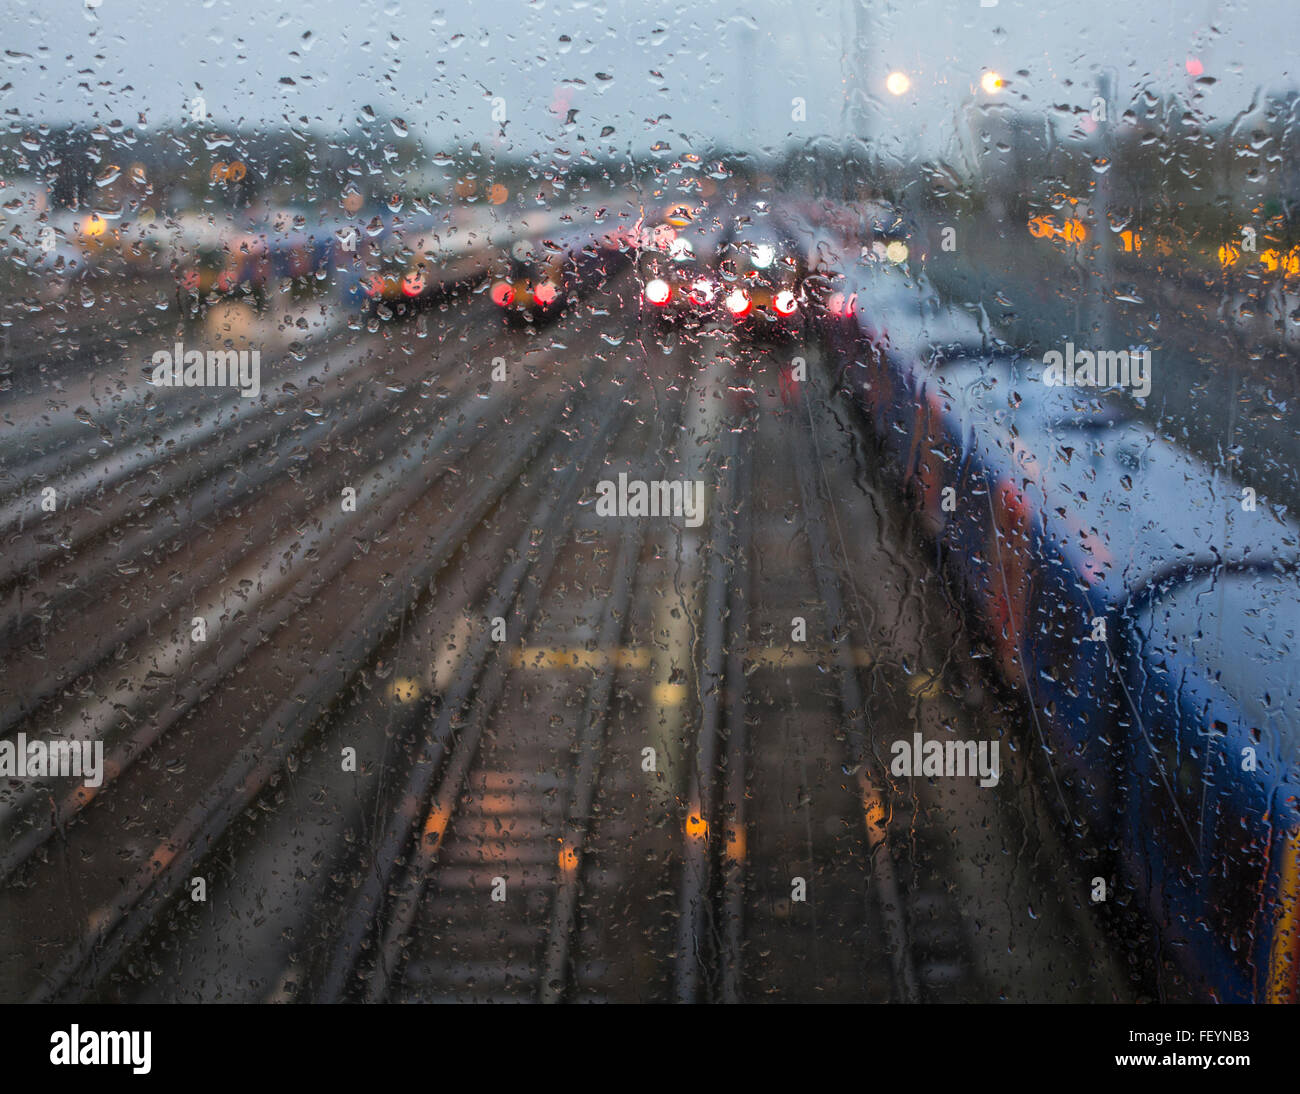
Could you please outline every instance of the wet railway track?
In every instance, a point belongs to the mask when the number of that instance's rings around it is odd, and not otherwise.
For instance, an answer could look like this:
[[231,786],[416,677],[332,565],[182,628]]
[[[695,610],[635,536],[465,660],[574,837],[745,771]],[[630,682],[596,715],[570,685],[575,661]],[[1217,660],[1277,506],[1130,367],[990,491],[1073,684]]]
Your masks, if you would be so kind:
[[[1016,705],[965,674],[960,619],[915,556],[907,514],[875,484],[870,444],[820,369],[817,348],[739,344],[720,331],[667,340],[640,323],[619,280],[548,328],[506,330],[484,301],[322,341],[269,415],[176,416],[177,445],[155,445],[66,517],[67,530],[44,541],[19,520],[7,537],[17,549],[5,586],[3,732],[104,741],[104,786],[6,784],[1,795],[5,1000],[597,1001],[932,1000],[1121,996],[1128,989],[1080,902],[1055,897],[1043,865],[1059,855],[1009,757],[1000,795],[889,773],[890,744],[917,731],[1016,738]],[[703,485],[701,519],[604,514],[598,497],[618,479]],[[1072,935],[1041,984],[1018,953]],[[796,353],[812,361],[807,384],[783,385],[778,371]],[[181,448],[183,425],[203,441]]]

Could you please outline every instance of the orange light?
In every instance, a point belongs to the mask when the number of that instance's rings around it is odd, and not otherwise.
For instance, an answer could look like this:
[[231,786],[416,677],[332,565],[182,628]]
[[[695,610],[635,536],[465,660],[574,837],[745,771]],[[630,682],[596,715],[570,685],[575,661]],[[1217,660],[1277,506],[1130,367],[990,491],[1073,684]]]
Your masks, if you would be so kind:
[[733,825],[727,827],[725,853],[728,860],[738,863],[744,862],[747,849],[744,828]]
[[509,191],[505,186],[499,183],[494,183],[489,191],[489,202],[493,205],[502,205],[509,199]]
[[423,831],[423,849],[427,855],[435,852],[440,846],[445,834],[451,811],[444,806],[436,805],[429,813],[426,819]]
[[742,290],[737,288],[732,290],[726,298],[725,304],[729,312],[736,318],[740,318],[748,314],[752,307],[752,303],[748,295]]
[[1235,265],[1240,258],[1240,251],[1235,245],[1225,243],[1218,248],[1217,254],[1220,265],[1226,268]]
[[773,301],[774,310],[781,316],[786,317],[793,315],[799,306],[792,291],[783,290],[777,293]]
[[1030,219],[1028,225],[1030,234],[1036,238],[1046,238],[1054,236],[1056,233],[1055,228],[1051,221],[1050,217],[1044,216],[1038,216]]
[[1134,230],[1126,230],[1119,233],[1126,252],[1140,253],[1142,248],[1142,242],[1140,234]]
[[509,283],[503,282],[496,282],[490,291],[490,296],[493,303],[500,307],[507,307],[513,303],[515,296],[514,289]]
[[687,817],[685,825],[685,834],[689,839],[698,840],[705,840],[708,835],[708,824],[698,811],[692,811]]
[[658,306],[665,306],[669,299],[671,294],[670,286],[664,280],[656,278],[648,282],[645,287],[644,294],[647,301]]
[[571,874],[577,870],[579,863],[579,857],[575,849],[570,845],[566,843],[561,848],[558,857],[558,865],[562,873]]
[[1070,243],[1081,243],[1086,239],[1087,233],[1086,225],[1076,217],[1066,221],[1059,234],[1062,239]]

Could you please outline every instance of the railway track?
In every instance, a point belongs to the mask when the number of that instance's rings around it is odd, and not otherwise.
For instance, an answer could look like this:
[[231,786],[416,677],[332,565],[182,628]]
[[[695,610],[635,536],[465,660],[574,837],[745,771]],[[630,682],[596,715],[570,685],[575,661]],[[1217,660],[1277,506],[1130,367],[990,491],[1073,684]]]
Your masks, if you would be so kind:
[[[934,633],[965,641],[947,603],[905,549],[906,522],[872,486],[869,446],[820,380],[791,389],[777,375],[788,348],[737,345],[719,332],[662,341],[637,321],[624,278],[549,328],[509,332],[485,321],[483,300],[461,313],[325,344],[303,367],[328,376],[308,415],[289,397],[282,428],[228,414],[194,426],[209,445],[124,469],[121,493],[155,484],[149,506],[135,496],[10,575],[3,719],[8,733],[93,738],[107,747],[104,786],[10,785],[0,798],[4,998],[46,1000],[941,1000],[1017,997],[1001,951],[1028,926],[1019,915],[989,931],[989,898],[971,898],[995,856],[972,871],[953,810],[982,809],[996,840],[1022,812],[1004,801],[889,775],[889,743],[922,725],[937,733],[974,714],[957,697],[952,652]],[[603,515],[599,483],[703,482],[703,520]],[[1095,938],[1076,955],[1075,979],[1101,995],[1121,989]],[[487,380],[495,357],[510,361],[511,382]],[[357,489],[356,512],[339,508],[341,482]],[[207,620],[206,642],[192,640],[193,616]]]

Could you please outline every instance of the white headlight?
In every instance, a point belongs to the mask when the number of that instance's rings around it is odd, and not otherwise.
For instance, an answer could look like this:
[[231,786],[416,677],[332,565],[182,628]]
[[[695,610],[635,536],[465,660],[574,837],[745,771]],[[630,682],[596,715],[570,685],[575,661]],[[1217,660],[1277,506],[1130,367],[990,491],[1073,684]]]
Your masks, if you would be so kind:
[[775,259],[776,255],[775,247],[770,244],[759,244],[753,248],[752,255],[752,262],[755,267],[760,269],[764,269],[770,266]]

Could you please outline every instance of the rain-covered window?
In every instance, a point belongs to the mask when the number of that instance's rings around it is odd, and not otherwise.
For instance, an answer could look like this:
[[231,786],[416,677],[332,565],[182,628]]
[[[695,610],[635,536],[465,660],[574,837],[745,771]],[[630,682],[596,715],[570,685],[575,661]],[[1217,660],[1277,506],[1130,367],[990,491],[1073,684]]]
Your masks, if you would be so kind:
[[1300,954],[1300,438],[1300,103],[1292,0],[1190,5],[949,0],[667,5],[574,2],[422,5],[15,1],[0,61],[0,1001],[984,1002],[1295,1001]]

